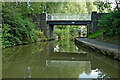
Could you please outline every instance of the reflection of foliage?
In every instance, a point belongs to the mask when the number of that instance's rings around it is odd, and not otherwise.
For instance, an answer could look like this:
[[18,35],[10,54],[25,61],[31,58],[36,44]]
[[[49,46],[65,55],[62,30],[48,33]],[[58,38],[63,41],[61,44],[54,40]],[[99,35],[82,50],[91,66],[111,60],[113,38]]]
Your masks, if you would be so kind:
[[[8,62],[13,59],[14,56],[15,58],[16,53],[18,57],[16,57],[21,59],[23,55],[25,56],[23,58],[26,60],[30,59],[28,58],[35,56],[38,52],[38,54],[43,51],[45,46],[46,46],[47,42],[43,42],[45,43],[37,43],[39,44],[35,43],[27,45],[22,45],[14,47],[10,48],[12,47],[4,49],[3,48],[3,53],[2,58],[3,56],[3,62]],[[20,59],[20,61],[21,61],[21,60]],[[14,61],[13,60],[13,62],[14,62]]]
[[[12,47],[7,48],[3,49],[2,59],[3,61],[2,65],[3,67],[3,77],[4,75],[6,76],[6,72],[5,74],[6,70],[8,74],[7,75],[8,77],[10,73],[11,74],[14,74],[14,72],[16,73],[18,72],[20,73],[16,75],[19,76],[19,74],[23,74],[23,71],[28,71],[28,70],[30,67],[33,71],[32,72],[37,70],[33,70],[33,66],[34,67],[35,67],[34,69],[36,69],[36,63],[38,65],[43,65],[44,62],[42,62],[46,60],[45,56],[47,51],[48,50],[43,50],[46,49],[46,45],[49,43],[45,42],[40,42],[38,43],[34,43],[27,45],[23,45]],[[28,75],[29,74],[25,72],[24,76]],[[17,70],[15,71],[13,70]],[[16,77],[15,75],[14,77]],[[45,54],[42,54],[43,53]],[[40,66],[39,67],[40,69]],[[11,75],[10,76],[11,78]]]
[[86,53],[81,49],[80,49],[74,44],[74,40],[69,40],[69,37],[68,39],[60,40],[56,41],[54,46],[56,47],[57,45],[59,48],[59,52],[65,52],[76,53],[80,52],[81,53]]
[[59,45],[59,51],[62,52],[73,52],[77,53],[79,50],[80,53],[84,53],[84,51],[82,50],[77,48],[75,44],[74,46],[74,40],[72,39],[78,36],[78,29],[81,29],[81,36],[83,31],[82,27],[84,26],[65,26],[59,25],[61,26],[55,26],[55,38],[57,35],[59,39],[60,40],[56,42],[55,45],[55,46]]
[[65,41],[61,40],[57,41],[55,44],[55,45],[59,45],[59,51],[64,52],[70,51],[69,50],[69,46],[70,48],[69,41],[68,39],[63,40]]

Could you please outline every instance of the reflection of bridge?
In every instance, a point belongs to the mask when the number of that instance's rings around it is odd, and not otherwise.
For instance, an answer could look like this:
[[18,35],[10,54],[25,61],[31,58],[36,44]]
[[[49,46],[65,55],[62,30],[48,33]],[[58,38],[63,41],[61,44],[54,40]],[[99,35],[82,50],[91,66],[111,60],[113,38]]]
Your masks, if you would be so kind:
[[74,14],[70,13],[59,13],[49,14],[43,13],[39,16],[40,22],[39,20],[40,28],[43,32],[44,30],[45,35],[49,37],[49,39],[54,39],[54,25],[87,25],[88,35],[97,30],[98,29],[97,25],[97,21],[96,21],[98,18],[99,17],[103,14],[102,13],[92,12],[92,14],[85,14],[87,13],[83,14],[73,13]]
[[[50,44],[48,50],[49,48],[49,56],[47,58],[45,63],[47,63],[46,67],[63,67],[63,69],[66,67],[71,67],[73,68],[77,66],[73,66],[77,64],[79,65],[76,67],[82,68],[82,67],[86,68],[90,68],[92,70],[98,69],[102,71],[103,73],[107,74],[107,78],[108,76],[113,77],[118,77],[118,75],[116,75],[120,70],[118,67],[119,64],[114,63],[114,61],[110,61],[110,59],[108,59],[104,56],[99,54],[94,53],[94,51],[88,49],[81,46],[76,43],[75,43],[78,48],[82,49],[86,52],[88,53],[86,54],[82,54],[66,53],[58,52],[54,52],[54,42],[52,41],[48,43]],[[88,64],[86,65],[83,64]],[[76,63],[73,63],[74,62]]]
[[[99,72],[98,70],[99,70],[104,73],[108,75],[106,76],[110,76],[114,78],[119,77],[119,73],[120,71],[118,62],[111,60],[110,59],[96,53],[95,55],[94,52],[95,51],[91,51],[82,47],[78,45],[79,48],[85,50],[83,51],[87,52],[87,55],[82,55],[84,54],[78,55],[72,55],[70,52],[70,55],[59,53],[54,53],[54,43],[55,42],[51,41],[46,43],[40,44],[42,43],[35,44],[31,44],[27,46],[16,47],[15,49],[12,49],[3,52],[9,53],[8,52],[12,51],[14,54],[9,57],[8,56],[4,56],[3,59],[4,59],[3,64],[3,78],[9,77],[10,78],[15,78],[26,77],[30,75],[31,77],[31,79],[30,80],[33,78],[42,78],[42,80],[46,79],[47,78],[76,78],[81,74],[84,72],[88,73],[89,75],[91,72],[91,70],[99,69],[96,71]],[[24,53],[21,55],[22,54],[17,54],[17,55],[14,53]],[[65,59],[61,60],[59,60],[63,57]],[[73,61],[72,57],[76,58]],[[90,80],[89,78],[85,80]],[[17,75],[14,74],[16,73]],[[67,57],[68,55],[68,59]],[[66,56],[66,60],[65,58]],[[71,57],[71,61],[70,59]],[[86,61],[85,59],[86,57]],[[101,73],[100,75],[102,75]],[[22,51],[23,50],[25,51]],[[87,60],[88,59],[90,60]]]

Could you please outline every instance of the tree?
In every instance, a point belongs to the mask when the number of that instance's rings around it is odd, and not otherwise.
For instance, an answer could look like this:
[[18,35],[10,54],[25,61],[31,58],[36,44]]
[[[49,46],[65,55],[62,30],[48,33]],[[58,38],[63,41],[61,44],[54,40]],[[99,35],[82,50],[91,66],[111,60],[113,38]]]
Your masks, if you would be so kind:
[[27,17],[23,16],[24,14],[25,13],[21,12],[21,8],[17,7],[16,3],[7,3],[7,2],[3,5],[3,9],[2,14],[3,12],[2,16],[3,18],[2,25],[3,23],[2,30],[2,35],[3,33],[2,38],[3,47],[9,46],[17,44],[20,44],[26,42],[36,42],[37,40],[37,29],[35,25],[32,21],[32,19]]
[[111,6],[111,2],[107,1],[96,1],[95,0],[94,5],[97,5],[97,7],[100,13],[107,12],[111,12],[112,7]]

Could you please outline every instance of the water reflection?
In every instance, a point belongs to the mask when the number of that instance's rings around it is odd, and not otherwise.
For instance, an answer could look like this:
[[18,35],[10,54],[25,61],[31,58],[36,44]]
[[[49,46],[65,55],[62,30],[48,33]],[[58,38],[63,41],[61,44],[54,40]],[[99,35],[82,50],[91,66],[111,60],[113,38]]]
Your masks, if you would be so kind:
[[[92,78],[90,77],[95,78],[103,78],[107,75],[105,74],[102,75],[104,76],[100,76],[101,73],[102,72],[97,69],[94,70],[91,70],[90,74],[86,74],[84,71],[83,73],[79,75],[79,78]],[[107,78],[109,78],[108,76]]]
[[74,40],[69,40],[65,39],[64,41],[55,41],[54,44],[54,52],[58,52],[71,53],[80,53],[78,54],[82,53],[80,54],[85,53],[86,53],[86,52],[79,48],[74,44]]
[[[104,56],[87,49],[84,48],[78,45],[76,46],[74,42],[75,41],[67,41],[67,43],[63,41],[64,42],[56,41],[52,41],[50,42],[45,42],[33,43],[28,45],[24,45],[13,47],[7,48],[3,50],[3,67],[2,71],[3,75],[3,78],[101,78],[105,77],[110,78],[108,77],[114,78],[118,78],[118,73],[119,69],[118,66],[119,62],[116,61]],[[86,54],[81,54],[81,53],[86,52]],[[79,53],[80,51],[80,54]]]

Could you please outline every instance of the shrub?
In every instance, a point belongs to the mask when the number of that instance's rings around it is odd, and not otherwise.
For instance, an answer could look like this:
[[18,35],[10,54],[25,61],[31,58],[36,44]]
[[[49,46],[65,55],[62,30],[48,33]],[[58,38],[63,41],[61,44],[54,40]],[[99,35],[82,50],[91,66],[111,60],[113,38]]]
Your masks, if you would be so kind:
[[101,16],[103,17],[99,20],[99,22],[98,26],[104,26],[104,36],[107,37],[118,37],[119,39],[120,29],[120,11],[114,11],[109,14]]
[[32,21],[32,19],[28,18],[25,16],[23,16],[19,9],[21,8],[17,8],[12,5],[13,6],[4,6],[3,9],[3,20],[2,25],[3,23],[2,30],[2,35],[3,33],[2,39],[3,47],[8,46],[10,46],[16,44],[27,42],[36,42],[37,40],[37,30],[36,26]]

